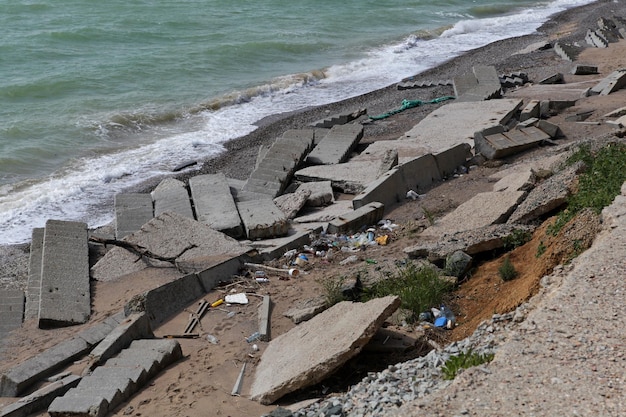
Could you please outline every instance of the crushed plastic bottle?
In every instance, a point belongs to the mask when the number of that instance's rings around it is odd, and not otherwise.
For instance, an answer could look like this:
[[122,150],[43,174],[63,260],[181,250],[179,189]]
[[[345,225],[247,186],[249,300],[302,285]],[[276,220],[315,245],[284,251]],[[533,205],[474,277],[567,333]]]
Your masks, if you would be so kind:
[[250,343],[251,343],[260,339],[260,334],[259,332],[255,332],[247,338],[246,339],[247,342]]
[[219,339],[215,336],[210,334],[206,336],[206,338],[210,343],[214,344],[218,344],[219,343]]

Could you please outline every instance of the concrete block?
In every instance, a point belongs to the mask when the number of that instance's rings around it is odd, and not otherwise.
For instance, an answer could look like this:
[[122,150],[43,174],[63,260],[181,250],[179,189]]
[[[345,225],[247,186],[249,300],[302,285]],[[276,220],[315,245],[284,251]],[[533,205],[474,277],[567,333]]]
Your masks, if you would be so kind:
[[75,336],[79,337],[86,341],[89,345],[94,346],[96,345],[106,338],[113,330],[116,326],[106,322],[102,322],[94,325],[89,328],[82,331]]
[[136,313],[128,315],[127,319],[109,333],[92,351],[90,356],[95,364],[99,364],[114,356],[123,349],[130,345],[133,340],[150,337],[153,337],[153,335],[148,315],[143,313]]
[[251,240],[277,237],[287,235],[289,224],[283,212],[270,200],[259,200],[255,201],[238,202],[237,206],[244,225],[247,237]]
[[212,175],[201,175],[190,178],[189,185],[198,221],[208,225],[215,230],[220,231],[234,238],[238,238],[243,236],[243,230],[235,202],[230,190],[227,180],[224,174],[221,173]]
[[6,333],[11,330],[21,327],[24,315],[24,302],[25,304],[24,292],[20,290],[14,290],[0,290],[0,322],[2,326],[0,329],[0,336],[4,336],[3,333]]
[[317,181],[301,184],[297,189],[302,189],[306,191],[310,191],[309,197],[307,200],[306,205],[311,207],[315,207],[324,206],[331,204],[335,201],[331,181]]
[[123,355],[126,351],[125,349],[120,356],[112,358],[106,361],[104,365],[96,368],[91,375],[95,377],[105,379],[123,377],[128,378],[134,385],[137,390],[147,383],[147,381],[160,371],[160,367],[156,360],[152,358],[142,356],[141,354],[127,355]]
[[204,295],[204,289],[196,274],[189,274],[159,287],[145,292],[141,298],[143,299],[145,311],[150,319],[150,322],[153,327],[161,323],[173,314],[180,311],[192,302]]
[[363,136],[363,126],[359,124],[347,124],[345,125],[337,125],[331,128],[327,135],[322,139],[308,156],[306,160],[308,164],[324,165],[341,163],[346,161],[351,152]]
[[16,397],[33,384],[46,377],[51,375],[56,371],[68,363],[80,357],[88,351],[91,347],[86,341],[80,338],[76,337],[60,343],[31,358],[24,361],[6,371],[0,379],[0,396],[12,397]]
[[552,138],[556,138],[560,136],[562,133],[559,127],[559,126],[556,125],[545,120],[539,120],[536,125],[537,129],[538,128],[547,134]]
[[142,226],[153,218],[153,208],[152,195],[145,193],[128,193],[126,194],[117,194],[114,201],[115,209],[115,237],[119,240],[126,236],[139,230]]
[[187,189],[184,183],[178,180],[171,178],[167,178],[162,181],[151,193],[154,204],[154,215],[158,216],[166,212],[173,212],[187,218],[194,219],[191,203]]
[[327,232],[333,234],[341,234],[357,230],[364,226],[376,224],[380,220],[381,220],[384,213],[384,204],[377,202],[371,202],[351,212],[346,213],[338,218],[330,222],[327,228]]
[[477,152],[479,152],[488,159],[496,159],[506,157],[538,145],[551,137],[541,130],[535,127],[528,127],[530,128],[509,131],[498,134],[484,136],[481,132],[476,132],[475,137],[475,147]]
[[[85,377],[76,388],[71,389],[62,397],[67,398],[77,398],[100,397],[105,399],[108,404],[108,410],[112,410],[124,401],[125,397],[123,393],[117,388],[113,386],[102,384],[103,381],[99,381],[102,385],[98,387],[92,385],[88,388],[80,385],[89,377]],[[108,380],[107,383],[111,383]]]
[[267,342],[271,340],[271,319],[272,303],[271,299],[269,295],[265,295],[259,308],[258,314],[259,326],[260,340]]
[[29,262],[28,285],[26,292],[25,320],[37,318],[39,314],[39,308],[41,296],[41,282],[42,264],[43,250],[44,228],[34,228],[32,232],[32,237],[31,241]]
[[539,100],[531,100],[522,110],[520,114],[519,121],[522,122],[528,119],[533,118],[540,118],[540,104]]
[[246,255],[239,255],[226,260],[209,268],[197,273],[197,276],[206,294],[207,293],[213,290],[219,283],[231,281],[233,276],[237,275],[244,262],[243,259]]
[[91,311],[90,286],[89,279],[89,258],[87,224],[80,222],[73,222],[53,220],[48,220],[45,227],[42,262],[42,281],[41,298],[38,321],[39,327],[85,323],[89,318]]
[[385,205],[392,205],[404,199],[406,191],[403,192],[406,186],[405,178],[398,167],[389,171],[367,185],[367,187],[352,200],[352,205],[355,210],[362,208],[373,202],[379,202]]
[[102,397],[95,396],[79,397],[74,396],[70,397],[62,396],[64,397],[56,397],[47,410],[51,417],[103,417],[109,412],[109,403]]
[[577,75],[587,75],[598,74],[598,68],[597,66],[587,65],[583,65],[577,64],[579,65],[575,65],[571,72],[572,74]]
[[437,180],[441,178],[446,178],[452,175],[461,164],[462,166],[471,155],[471,148],[469,144],[465,143],[461,143],[448,149],[435,154],[434,158],[436,162],[439,173],[439,177],[433,177],[433,181]]

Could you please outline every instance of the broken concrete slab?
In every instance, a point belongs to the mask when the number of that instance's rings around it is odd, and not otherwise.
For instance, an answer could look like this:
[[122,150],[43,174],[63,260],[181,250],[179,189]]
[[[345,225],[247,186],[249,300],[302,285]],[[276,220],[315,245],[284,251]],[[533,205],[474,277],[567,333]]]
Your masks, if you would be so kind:
[[537,179],[534,170],[526,167],[521,167],[521,168],[503,177],[496,182],[493,187],[493,191],[499,192],[502,191],[530,191],[534,186]]
[[540,100],[532,100],[526,104],[526,105],[522,110],[519,117],[519,122],[523,122],[531,118],[540,118]]
[[270,404],[285,395],[298,389],[315,384],[323,379],[352,357],[359,353],[384,322],[400,306],[400,299],[394,296],[375,299],[365,303],[341,302],[288,332],[279,336],[269,343],[258,365],[250,391],[251,398],[264,404]]
[[313,207],[320,207],[330,205],[335,201],[331,181],[317,181],[313,182],[302,183],[298,188],[306,191],[310,191],[310,195],[306,202],[306,206]]
[[376,224],[380,219],[381,221],[384,211],[384,204],[377,202],[371,202],[352,211],[343,214],[329,223],[326,229],[327,233],[336,234],[340,234],[358,230],[364,226]]
[[336,125],[346,124],[351,122],[366,114],[368,110],[364,109],[360,109],[349,113],[331,115],[323,119],[317,121],[310,124],[310,126],[318,128],[331,128]]
[[418,244],[405,248],[404,251],[409,258],[426,258],[431,262],[437,262],[444,261],[448,256],[456,251],[462,251],[472,256],[499,249],[504,248],[513,235],[521,231],[530,233],[535,229],[531,226],[503,224],[495,224],[464,231],[451,233],[434,240],[422,240]]
[[[137,232],[125,237],[126,241],[146,249],[152,253],[167,258],[175,258],[177,262],[189,262],[197,259],[204,258],[208,260],[205,268],[210,266],[210,259],[215,258],[221,260],[227,256],[234,256],[247,252],[250,248],[234,239],[203,224],[175,213],[167,212],[156,217],[146,224]],[[92,277],[99,281],[112,281],[125,275],[151,267],[174,267],[171,263],[156,260],[144,256],[140,257],[136,254],[120,247],[114,247],[91,269]]]
[[146,223],[153,218],[153,206],[152,195],[145,193],[121,193],[116,195],[114,200],[115,214],[115,237],[119,240],[132,233],[140,229],[142,225]]
[[472,74],[466,74],[453,78],[454,89],[457,102],[468,102],[488,100],[501,97],[502,94],[500,81],[495,67],[481,65],[472,67]]
[[92,348],[86,341],[78,337],[76,337],[60,343],[31,358],[30,358],[7,370],[0,378],[0,397],[15,397],[19,395],[35,383],[48,376],[52,375],[59,369],[68,363],[80,357]]
[[167,212],[173,212],[190,219],[194,218],[188,191],[184,183],[173,178],[165,178],[151,193],[154,204],[154,215],[157,216]]
[[257,248],[261,260],[265,261],[275,259],[282,256],[286,252],[292,249],[300,248],[310,243],[310,234],[314,232],[321,232],[321,227],[314,230],[297,231],[290,229],[287,236],[271,239],[267,239],[260,241],[257,243],[252,242],[252,247]]
[[283,212],[288,219],[294,218],[297,214],[304,206],[308,200],[312,192],[309,190],[299,188],[293,193],[283,194],[283,195],[276,197],[273,201],[276,206]]
[[444,235],[473,229],[494,224],[505,223],[511,214],[526,196],[526,192],[522,191],[501,191],[499,192],[485,192],[477,194],[469,200],[463,203],[452,212],[445,216],[420,234],[421,237],[433,237],[438,238]]
[[28,282],[28,286],[26,291],[25,320],[37,318],[39,314],[39,308],[41,296],[41,276],[42,270],[41,265],[43,254],[43,250],[44,228],[34,228],[32,232],[32,237],[31,241],[29,263]]
[[619,69],[614,71],[598,83],[593,87],[589,91],[591,95],[608,95],[626,86],[626,69]]
[[42,279],[41,296],[38,319],[38,327],[57,326],[63,326],[84,323],[88,320],[91,313],[91,299],[90,295],[88,233],[86,223],[55,220],[48,220],[45,225],[42,262]]
[[362,191],[367,185],[378,177],[379,171],[378,166],[369,161],[352,161],[344,163],[340,163],[332,165],[315,165],[296,171],[295,178],[306,183],[310,182],[327,181],[331,182],[332,188],[337,189],[346,194],[356,194]]
[[294,223],[299,223],[303,224],[310,223],[327,223],[347,212],[353,209],[352,200],[338,200],[327,206],[320,208],[309,208],[305,207],[302,211],[299,216],[293,219]]
[[512,224],[526,224],[558,208],[566,203],[578,174],[586,169],[585,165],[581,162],[573,165],[545,180],[536,186],[510,216],[507,223]]
[[0,417],[26,417],[32,414],[48,408],[55,398],[64,395],[70,389],[76,386],[81,379],[78,375],[70,375],[58,381],[52,383],[22,398],[18,401],[7,406],[0,410]]
[[568,43],[562,42],[556,42],[553,48],[556,53],[563,59],[572,62],[576,60],[581,51],[582,51],[583,47]]
[[250,240],[271,238],[283,236],[287,234],[289,228],[289,224],[285,215],[271,200],[259,200],[255,201],[248,201],[238,202],[237,205],[245,230],[247,236]]
[[[427,150],[423,153],[438,153],[449,149],[461,143],[465,143],[474,146],[474,133],[498,124],[505,126],[521,107],[524,101],[518,99],[500,99],[477,102],[451,102],[433,111],[404,135],[402,141],[414,141]],[[392,143],[395,141],[378,141],[382,143],[388,142]]]
[[593,65],[584,65],[579,64],[575,65],[571,72],[572,74],[577,75],[589,75],[598,74],[598,67]]
[[292,307],[283,314],[285,317],[289,318],[296,324],[306,321],[312,318],[323,311],[328,308],[328,304],[324,296],[319,296],[315,298],[299,301],[296,305]]
[[541,130],[547,134],[552,138],[556,138],[560,136],[561,136],[562,132],[558,126],[545,120],[539,120],[536,125],[537,128]]
[[[434,154],[434,155],[439,173],[439,177],[432,177],[430,183],[442,178],[447,178],[456,172],[458,167],[466,162],[472,155],[470,145],[466,143],[461,143],[450,148]],[[424,188],[428,185],[426,183],[422,184],[418,184],[418,188],[420,185]],[[409,168],[408,164],[404,164],[404,169]]]
[[333,126],[326,136],[321,140],[306,158],[307,164],[325,165],[332,164],[337,164],[346,161],[351,152],[363,136],[363,126],[359,124],[346,124]]
[[497,159],[512,155],[533,147],[537,146],[546,140],[550,139],[550,136],[540,129],[532,126],[531,127],[506,131],[499,133],[485,135],[483,132],[477,131],[474,138],[476,151],[480,153],[488,159]]
[[198,221],[207,225],[213,229],[221,232],[234,238],[239,238],[243,236],[243,229],[234,199],[230,191],[229,185],[225,175],[221,173],[210,175],[200,175],[190,178],[189,185],[197,218]]

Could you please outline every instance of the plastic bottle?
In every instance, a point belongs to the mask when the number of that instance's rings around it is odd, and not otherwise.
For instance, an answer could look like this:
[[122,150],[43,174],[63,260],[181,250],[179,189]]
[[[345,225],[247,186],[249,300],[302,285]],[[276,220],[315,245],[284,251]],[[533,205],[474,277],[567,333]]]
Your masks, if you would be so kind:
[[449,308],[444,305],[442,305],[440,309],[441,315],[446,318],[446,327],[449,329],[453,329],[455,326],[456,322],[456,318],[454,314]]
[[259,339],[260,338],[260,334],[259,332],[255,332],[247,338],[246,339],[247,342],[250,343],[255,341]]
[[210,343],[214,344],[218,344],[219,342],[218,338],[213,335],[210,334],[206,336],[206,338]]

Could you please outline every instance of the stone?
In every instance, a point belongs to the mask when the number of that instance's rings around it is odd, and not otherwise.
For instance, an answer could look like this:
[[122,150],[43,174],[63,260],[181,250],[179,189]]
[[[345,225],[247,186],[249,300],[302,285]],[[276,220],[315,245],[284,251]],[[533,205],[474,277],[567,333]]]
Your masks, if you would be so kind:
[[306,322],[272,340],[265,350],[258,365],[250,391],[251,398],[264,404],[269,404],[295,390],[318,383],[352,357],[359,353],[385,321],[400,306],[400,298],[393,296],[371,300],[366,303],[341,302]]
[[532,189],[536,181],[536,177],[533,169],[523,168],[507,175],[494,184],[493,191],[528,191]]
[[462,251],[458,250],[449,255],[446,259],[444,270],[447,274],[459,278],[463,277],[469,270],[472,264],[472,257]]
[[283,315],[291,319],[295,325],[310,319],[323,311],[327,308],[327,303],[325,297],[320,296],[315,298],[300,301],[299,303],[286,311]]

